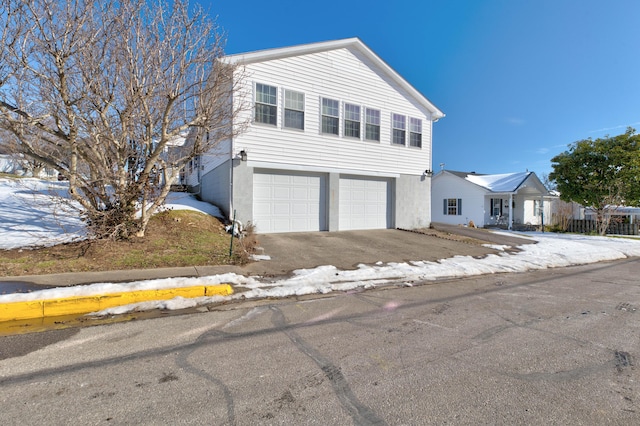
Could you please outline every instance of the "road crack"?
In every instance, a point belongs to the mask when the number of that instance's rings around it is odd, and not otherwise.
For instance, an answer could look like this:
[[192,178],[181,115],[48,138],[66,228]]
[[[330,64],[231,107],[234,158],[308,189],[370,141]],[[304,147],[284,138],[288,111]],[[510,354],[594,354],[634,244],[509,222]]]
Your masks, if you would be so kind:
[[285,317],[281,310],[275,306],[271,306],[273,325],[282,331],[300,351],[313,360],[324,373],[331,384],[334,391],[340,402],[343,407],[351,417],[356,425],[386,425],[385,421],[377,416],[373,410],[361,403],[351,389],[346,378],[339,367],[335,365],[328,359],[288,327]]

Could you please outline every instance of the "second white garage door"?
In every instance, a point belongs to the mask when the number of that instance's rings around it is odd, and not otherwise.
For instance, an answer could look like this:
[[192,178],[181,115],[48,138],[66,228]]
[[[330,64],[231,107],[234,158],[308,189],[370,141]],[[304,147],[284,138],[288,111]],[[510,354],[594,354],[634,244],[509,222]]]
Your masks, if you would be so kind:
[[266,170],[255,170],[253,178],[253,216],[257,231],[261,233],[318,231],[327,230],[326,221],[326,180],[324,174],[310,173],[282,172]]
[[389,178],[362,177],[358,176],[344,176],[340,176],[339,202],[339,230],[371,229],[383,229],[392,227],[391,212],[391,187]]

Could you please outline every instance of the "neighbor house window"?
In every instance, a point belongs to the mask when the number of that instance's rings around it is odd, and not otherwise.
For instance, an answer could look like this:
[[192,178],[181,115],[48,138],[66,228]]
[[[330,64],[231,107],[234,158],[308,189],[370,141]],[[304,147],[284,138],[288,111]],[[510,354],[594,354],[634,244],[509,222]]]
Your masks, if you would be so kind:
[[285,90],[284,121],[284,127],[304,130],[304,109],[305,105],[304,93],[289,90]]
[[409,135],[409,145],[413,147],[417,147],[422,148],[422,120],[415,118],[410,118],[409,127],[410,134]]
[[277,123],[277,88],[273,86],[257,83],[255,93],[255,122],[267,124],[275,126]]
[[443,207],[443,215],[462,215],[462,199],[449,198],[444,200]]
[[322,98],[322,133],[330,134],[339,135],[339,103],[337,100]]
[[402,115],[398,114],[392,114],[392,124],[393,128],[392,135],[392,143],[399,145],[405,145],[406,133],[406,117]]
[[344,136],[347,137],[360,138],[360,127],[361,122],[360,111],[360,106],[351,104],[344,104]]
[[502,214],[502,199],[498,198],[495,198],[491,199],[491,215],[495,217],[500,217]]
[[380,111],[375,109],[365,108],[365,139],[370,140],[376,141],[380,141]]

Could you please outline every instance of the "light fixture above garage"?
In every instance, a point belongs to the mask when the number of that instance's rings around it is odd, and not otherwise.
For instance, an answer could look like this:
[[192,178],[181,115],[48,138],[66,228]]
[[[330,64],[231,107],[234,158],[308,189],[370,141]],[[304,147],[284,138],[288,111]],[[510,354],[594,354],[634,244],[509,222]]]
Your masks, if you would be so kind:
[[429,169],[425,170],[424,174],[429,177],[431,177],[433,175],[433,171]]

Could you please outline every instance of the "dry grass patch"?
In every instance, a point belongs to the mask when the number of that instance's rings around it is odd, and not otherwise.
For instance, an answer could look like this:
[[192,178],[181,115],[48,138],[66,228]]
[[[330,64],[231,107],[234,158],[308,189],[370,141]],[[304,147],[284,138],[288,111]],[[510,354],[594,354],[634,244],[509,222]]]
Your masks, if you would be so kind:
[[233,254],[229,257],[230,235],[225,232],[224,225],[219,219],[199,212],[184,210],[163,212],[153,217],[145,237],[124,241],[86,241],[30,250],[10,250],[0,251],[0,276],[13,276],[73,272],[118,270],[167,267],[242,264],[246,263],[256,244],[255,237],[251,234],[241,240],[235,240],[233,246]]

